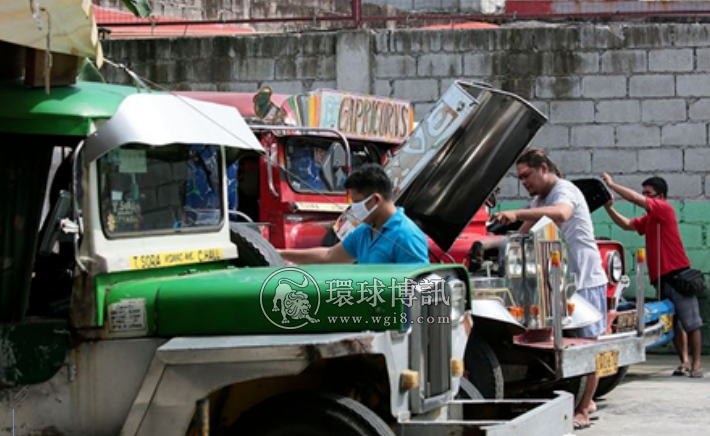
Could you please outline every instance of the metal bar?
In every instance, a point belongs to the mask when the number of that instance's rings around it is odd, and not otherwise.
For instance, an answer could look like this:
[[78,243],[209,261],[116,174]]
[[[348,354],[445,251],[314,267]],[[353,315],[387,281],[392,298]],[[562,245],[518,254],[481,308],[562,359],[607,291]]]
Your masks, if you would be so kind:
[[552,300],[553,306],[552,314],[553,320],[553,340],[555,350],[561,350],[563,346],[562,327],[561,322],[562,316],[560,290],[562,277],[561,274],[560,251],[553,251],[550,256],[550,264]]
[[637,334],[639,337],[643,336],[645,323],[644,324],[645,312],[645,281],[644,279],[645,249],[641,248],[637,250],[637,272],[636,282],[637,286],[636,295],[637,323]]
[[352,0],[351,4],[352,6],[352,16],[356,29],[360,29],[362,26],[362,0]]

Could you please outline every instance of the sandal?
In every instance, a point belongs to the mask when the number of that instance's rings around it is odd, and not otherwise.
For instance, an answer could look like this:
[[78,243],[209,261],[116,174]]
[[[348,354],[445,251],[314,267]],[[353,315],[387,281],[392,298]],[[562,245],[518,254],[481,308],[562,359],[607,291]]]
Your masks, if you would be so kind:
[[591,427],[591,422],[586,422],[579,420],[574,420],[573,423],[574,430],[580,430],[585,429]]
[[672,375],[675,376],[682,376],[689,375],[691,371],[690,368],[688,368],[682,365],[680,365],[673,371]]
[[689,370],[689,372],[688,376],[691,378],[703,378],[704,376],[703,371],[702,373],[702,368],[697,368],[699,369],[693,369]]

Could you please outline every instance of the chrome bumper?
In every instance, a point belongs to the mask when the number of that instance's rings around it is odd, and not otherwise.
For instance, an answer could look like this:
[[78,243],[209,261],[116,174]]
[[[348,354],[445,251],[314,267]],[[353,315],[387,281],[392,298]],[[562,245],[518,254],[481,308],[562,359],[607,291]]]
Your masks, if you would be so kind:
[[410,421],[401,422],[397,427],[397,436],[460,436],[473,434],[483,436],[562,436],[573,432],[573,396],[566,392],[556,392],[557,398],[545,400],[471,400],[453,401],[448,404],[444,416],[428,419],[420,416]]
[[585,374],[595,373],[596,369],[596,356],[607,351],[618,351],[618,367],[628,366],[646,361],[646,346],[659,340],[663,334],[663,324],[659,323],[645,328],[642,336],[638,336],[637,331],[600,336],[595,342],[583,345],[570,346],[559,350],[561,365],[561,377],[565,379]]

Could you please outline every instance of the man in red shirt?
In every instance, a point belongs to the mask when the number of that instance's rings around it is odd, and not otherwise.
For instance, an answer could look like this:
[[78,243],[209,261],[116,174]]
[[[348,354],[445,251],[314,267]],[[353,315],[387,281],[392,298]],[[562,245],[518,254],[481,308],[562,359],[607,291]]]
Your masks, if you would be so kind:
[[[608,174],[604,173],[602,177],[608,186],[626,200],[644,208],[647,212],[644,216],[630,219],[622,215],[612,207],[613,200],[606,204],[606,209],[613,221],[623,229],[636,232],[645,236],[649,277],[651,282],[665,298],[669,298],[674,304],[677,313],[674,319],[674,343],[681,362],[680,366],[674,371],[674,375],[688,375],[692,377],[702,377],[700,357],[701,353],[701,332],[702,320],[699,309],[699,304],[696,296],[685,297],[677,292],[667,281],[670,274],[690,267],[690,263],[683,246],[674,209],[666,200],[668,189],[666,181],[659,177],[652,177],[642,182],[642,195],[626,187],[616,184]],[[688,341],[692,352],[692,365],[689,364]]]

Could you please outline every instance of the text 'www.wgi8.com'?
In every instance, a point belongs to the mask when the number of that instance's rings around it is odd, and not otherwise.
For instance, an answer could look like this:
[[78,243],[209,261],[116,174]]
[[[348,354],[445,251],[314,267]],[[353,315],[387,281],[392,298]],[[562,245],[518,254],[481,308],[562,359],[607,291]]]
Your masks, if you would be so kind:
[[409,317],[408,314],[404,313],[382,316],[328,316],[327,318],[329,323],[356,324],[370,324],[381,325],[387,327],[392,325],[407,324],[422,324],[426,323],[431,324],[450,324],[450,316],[427,316]]

